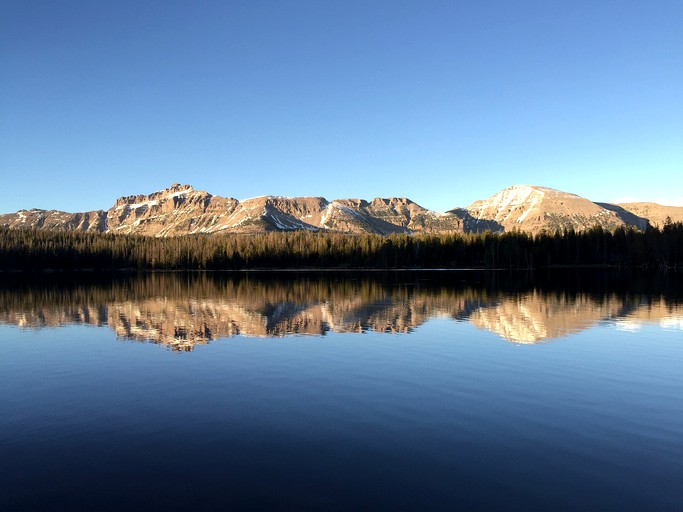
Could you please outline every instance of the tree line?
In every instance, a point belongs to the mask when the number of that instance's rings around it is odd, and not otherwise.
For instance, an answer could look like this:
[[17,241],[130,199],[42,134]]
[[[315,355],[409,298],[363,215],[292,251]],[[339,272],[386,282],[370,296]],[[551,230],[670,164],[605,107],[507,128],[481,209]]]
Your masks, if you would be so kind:
[[300,231],[255,234],[195,235],[162,238],[134,235],[0,228],[0,270],[38,270],[45,269],[234,270],[268,268],[361,268],[384,269],[415,268],[541,268],[559,266],[607,265],[611,266],[657,268],[683,267],[683,223],[668,222],[661,228],[653,228],[643,231],[624,227],[612,232],[597,228],[581,232],[567,231],[534,235],[525,232],[448,234],[396,234],[389,236]]

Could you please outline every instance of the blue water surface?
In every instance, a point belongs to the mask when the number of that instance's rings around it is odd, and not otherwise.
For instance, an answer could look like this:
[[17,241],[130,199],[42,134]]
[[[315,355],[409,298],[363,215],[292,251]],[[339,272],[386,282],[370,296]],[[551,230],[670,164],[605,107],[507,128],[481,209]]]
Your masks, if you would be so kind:
[[264,336],[241,334],[217,337],[188,351],[173,350],[164,344],[124,338],[108,327],[113,317],[97,326],[71,321],[59,325],[21,326],[7,322],[0,327],[0,506],[3,510],[111,510],[134,509],[235,510],[648,510],[677,511],[683,502],[683,337],[672,308],[663,321],[641,322],[624,330],[617,319],[605,318],[554,338],[531,343],[514,342],[467,320],[435,314],[406,332],[334,332]]

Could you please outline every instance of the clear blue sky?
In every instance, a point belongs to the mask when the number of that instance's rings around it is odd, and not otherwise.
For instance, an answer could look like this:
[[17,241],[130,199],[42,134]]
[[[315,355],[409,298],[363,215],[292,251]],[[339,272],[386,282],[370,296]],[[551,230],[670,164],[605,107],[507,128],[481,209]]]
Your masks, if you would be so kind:
[[76,211],[109,207],[118,196],[151,192],[180,181],[222,196],[241,198],[267,194],[343,197],[407,196],[426,207],[442,211],[467,204],[515,183],[540,184],[599,200],[636,199],[683,203],[683,0],[371,1],[117,1],[1,0],[0,5],[0,141],[1,213],[35,207]]

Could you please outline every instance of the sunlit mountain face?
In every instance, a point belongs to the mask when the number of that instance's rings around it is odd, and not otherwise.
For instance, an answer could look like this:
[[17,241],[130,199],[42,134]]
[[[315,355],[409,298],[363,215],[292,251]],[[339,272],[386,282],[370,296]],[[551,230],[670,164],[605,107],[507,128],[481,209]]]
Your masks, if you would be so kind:
[[178,273],[104,276],[40,276],[16,281],[9,276],[0,287],[0,323],[31,329],[72,324],[83,324],[111,328],[120,339],[160,344],[173,350],[186,351],[215,340],[237,336],[252,337],[323,336],[331,332],[361,333],[371,331],[391,334],[410,333],[435,317],[470,323],[513,343],[530,344],[552,341],[583,330],[602,322],[615,323],[617,328],[633,330],[654,323],[668,329],[683,329],[683,306],[681,276],[674,274],[649,275],[583,271],[536,274],[459,272],[321,273],[182,274]]

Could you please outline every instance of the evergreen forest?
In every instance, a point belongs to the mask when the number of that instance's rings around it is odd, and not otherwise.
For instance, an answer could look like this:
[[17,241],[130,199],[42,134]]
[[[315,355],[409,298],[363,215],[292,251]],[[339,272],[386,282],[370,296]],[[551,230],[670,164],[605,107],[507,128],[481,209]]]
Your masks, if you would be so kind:
[[598,228],[580,232],[569,231],[534,235],[521,232],[493,233],[394,235],[389,236],[300,231],[256,234],[194,235],[164,238],[128,235],[23,229],[0,228],[0,270],[64,270],[87,269],[100,270],[123,269],[154,270],[219,270],[312,268],[369,269],[442,268],[540,268],[567,266],[600,266],[658,268],[683,267],[683,223],[668,222],[662,227],[640,231],[633,229],[621,229],[611,232]]

